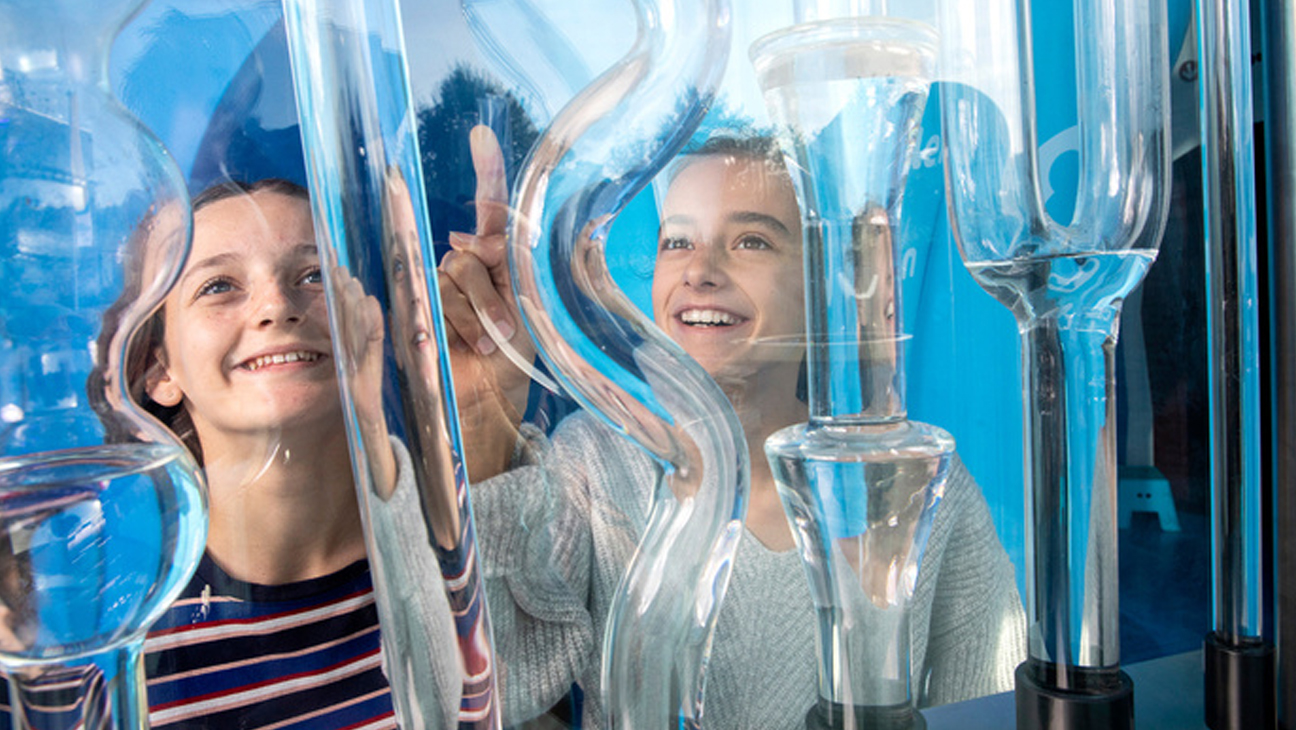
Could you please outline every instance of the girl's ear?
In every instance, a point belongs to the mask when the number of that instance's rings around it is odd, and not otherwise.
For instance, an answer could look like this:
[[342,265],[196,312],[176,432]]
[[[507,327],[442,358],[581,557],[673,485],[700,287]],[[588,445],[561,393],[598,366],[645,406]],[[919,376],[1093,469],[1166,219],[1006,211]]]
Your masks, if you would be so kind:
[[145,375],[145,390],[149,397],[155,402],[165,407],[173,407],[180,404],[184,395],[178,384],[174,381],[164,363],[160,353],[155,353]]

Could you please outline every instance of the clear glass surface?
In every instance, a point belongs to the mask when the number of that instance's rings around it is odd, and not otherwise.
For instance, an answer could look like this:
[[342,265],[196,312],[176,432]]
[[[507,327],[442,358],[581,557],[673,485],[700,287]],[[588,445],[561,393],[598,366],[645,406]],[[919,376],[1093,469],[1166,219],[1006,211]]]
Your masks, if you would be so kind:
[[[367,536],[382,622],[385,663],[398,719],[406,726],[450,724],[463,728],[500,727],[494,645],[479,560],[432,251],[398,7],[395,2],[289,0],[284,9],[321,258],[335,274],[326,281],[338,379],[347,403],[345,410],[356,488],[370,528]],[[438,684],[433,654],[457,653],[458,685],[451,690]],[[441,586],[426,585],[429,575],[407,573],[410,564],[440,573]],[[382,516],[406,508],[417,512],[413,519],[393,519]],[[394,362],[384,361],[382,341],[390,342]],[[398,476],[402,469],[412,469],[412,480]]]
[[909,603],[934,515],[943,493],[954,450],[954,440],[945,432],[924,424],[902,422],[848,427],[796,425],[780,431],[767,441],[766,451],[805,566],[819,620],[818,635],[820,695],[829,702],[848,708],[901,706],[911,704]]
[[690,3],[667,0],[641,0],[635,4],[639,25],[636,42],[626,55],[557,112],[514,189],[509,255],[519,309],[546,365],[575,400],[632,439],[665,466],[667,489],[659,489],[638,547],[610,607],[602,651],[603,700],[611,727],[698,726],[702,721],[703,695],[710,640],[728,583],[729,570],[746,505],[748,460],[746,444],[729,403],[712,380],[627,300],[609,274],[601,250],[613,217],[686,142],[715,94],[729,49],[729,8],[724,0]]
[[594,75],[577,48],[547,15],[543,6],[529,0],[462,0],[461,4],[470,30],[478,46],[519,93],[533,105],[532,116],[540,125],[548,122],[561,107],[587,85]]
[[818,615],[819,690],[822,712],[849,727],[868,727],[870,711],[912,707],[909,605],[926,541],[953,459],[954,439],[939,428],[906,420],[900,290],[897,284],[897,244],[893,236],[936,56],[936,37],[928,25],[882,18],[848,18],[803,24],[758,40],[750,52],[796,186],[804,231],[809,423],[787,428],[771,436],[764,447],[800,551]]
[[12,684],[18,726],[145,727],[139,655],[146,630],[182,589],[200,558],[206,535],[204,482],[195,462],[179,442],[132,401],[138,363],[127,356],[127,345],[158,305],[180,269],[188,244],[188,200],[177,170],[159,143],[109,95],[106,75],[109,44],[140,3],[35,3],[16,0],[0,4],[0,171],[0,276],[9,287],[0,304],[0,565],[0,660]]
[[[962,258],[977,281],[1015,314],[1022,337],[1028,531],[1027,609],[1031,658],[1059,665],[1114,670],[1119,664],[1115,455],[1114,352],[1120,305],[1153,260],[1162,233],[1168,201],[1168,75],[1164,7],[1158,4],[1077,2],[1075,8],[1080,174],[1074,217],[1067,227],[1052,221],[1043,210],[1034,117],[1028,3],[1009,2],[977,4],[946,2],[942,10],[943,124],[951,217]],[[1057,680],[1065,687],[1072,679],[1061,670]]]
[[1208,373],[1211,420],[1212,518],[1214,552],[1212,557],[1213,625],[1222,638],[1239,644],[1265,637],[1263,485],[1261,470],[1260,295],[1257,237],[1254,145],[1252,109],[1249,11],[1237,3],[1223,3],[1203,11],[1197,25],[1202,75],[1200,106],[1203,182],[1207,247],[1207,329],[1210,342]]
[[891,234],[901,213],[900,202],[934,68],[936,38],[929,26],[903,20],[860,18],[806,24],[764,37],[750,51],[782,147],[795,164],[791,166],[805,223],[806,251],[807,321],[810,336],[809,377],[811,417],[814,422],[861,423],[905,417],[902,308],[896,283],[896,253]]

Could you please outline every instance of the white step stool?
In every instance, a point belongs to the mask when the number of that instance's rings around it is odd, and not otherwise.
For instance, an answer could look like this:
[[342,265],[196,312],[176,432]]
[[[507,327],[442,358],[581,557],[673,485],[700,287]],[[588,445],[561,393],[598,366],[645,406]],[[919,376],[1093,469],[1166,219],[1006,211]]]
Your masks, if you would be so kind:
[[1136,465],[1128,465],[1118,468],[1118,524],[1121,529],[1129,528],[1133,512],[1150,512],[1157,515],[1160,527],[1165,532],[1177,532],[1181,530],[1169,482],[1154,466]]

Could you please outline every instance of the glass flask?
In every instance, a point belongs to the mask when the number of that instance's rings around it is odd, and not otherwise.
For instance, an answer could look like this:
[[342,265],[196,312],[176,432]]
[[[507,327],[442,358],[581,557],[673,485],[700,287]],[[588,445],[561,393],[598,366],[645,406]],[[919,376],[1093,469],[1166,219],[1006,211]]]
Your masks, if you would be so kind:
[[827,17],[764,36],[752,46],[751,56],[793,178],[802,213],[807,321],[809,422],[782,429],[766,441],[766,453],[803,559],[818,617],[819,700],[805,720],[809,728],[906,728],[926,726],[915,708],[911,685],[909,608],[922,556],[953,459],[954,439],[942,429],[906,419],[904,347],[894,231],[901,212],[901,198],[936,61],[936,33],[923,23],[878,17]]
[[945,2],[941,9],[943,94],[942,107],[950,217],[964,263],[980,285],[1014,313],[1021,336],[1027,498],[1029,658],[1017,672],[1018,727],[1129,727],[1132,723],[1132,686],[1119,667],[1114,354],[1121,303],[1152,265],[1164,226],[1169,189],[1168,72],[1165,7],[1160,3],[1083,1],[1075,4],[1080,174],[1074,217],[1067,227],[1054,222],[1042,209],[1031,66],[1029,2]]
[[9,1],[0,3],[0,254],[0,275],[8,288],[0,304],[0,562],[1,664],[9,677],[17,727],[146,728],[141,657],[145,632],[181,591],[201,557],[206,535],[204,480],[195,461],[172,433],[137,406],[160,333],[159,305],[180,271],[189,243],[189,201],[177,169],[158,141],[123,109],[107,90],[107,56],[114,37],[141,4],[138,0],[98,3]]
[[326,283],[338,378],[342,388],[356,489],[368,527],[366,539],[379,602],[384,661],[398,719],[403,727],[499,728],[494,642],[482,579],[427,216],[421,166],[398,3],[355,0],[289,0],[284,11],[321,261],[334,273]]

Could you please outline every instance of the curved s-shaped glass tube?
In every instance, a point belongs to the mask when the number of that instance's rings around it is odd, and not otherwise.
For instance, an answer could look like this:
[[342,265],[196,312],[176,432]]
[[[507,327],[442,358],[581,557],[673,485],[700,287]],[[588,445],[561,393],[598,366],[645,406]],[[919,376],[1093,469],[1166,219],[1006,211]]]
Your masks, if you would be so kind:
[[603,685],[610,727],[657,728],[700,722],[706,658],[745,511],[749,460],[742,433],[727,399],[704,371],[652,325],[617,289],[607,271],[602,248],[611,219],[689,139],[715,94],[729,49],[728,1],[639,0],[639,37],[628,55],[564,106],[533,152],[516,190],[509,249],[519,307],[548,367],[582,404],[638,443],[667,467],[666,487],[658,491],[649,522],[611,607],[604,644]]
[[566,40],[542,10],[529,0],[462,0],[461,5],[469,28],[474,38],[502,75],[521,90],[524,98],[535,107],[529,110],[540,125],[546,123],[554,116],[556,105],[565,103],[592,79],[592,74],[583,59]]

